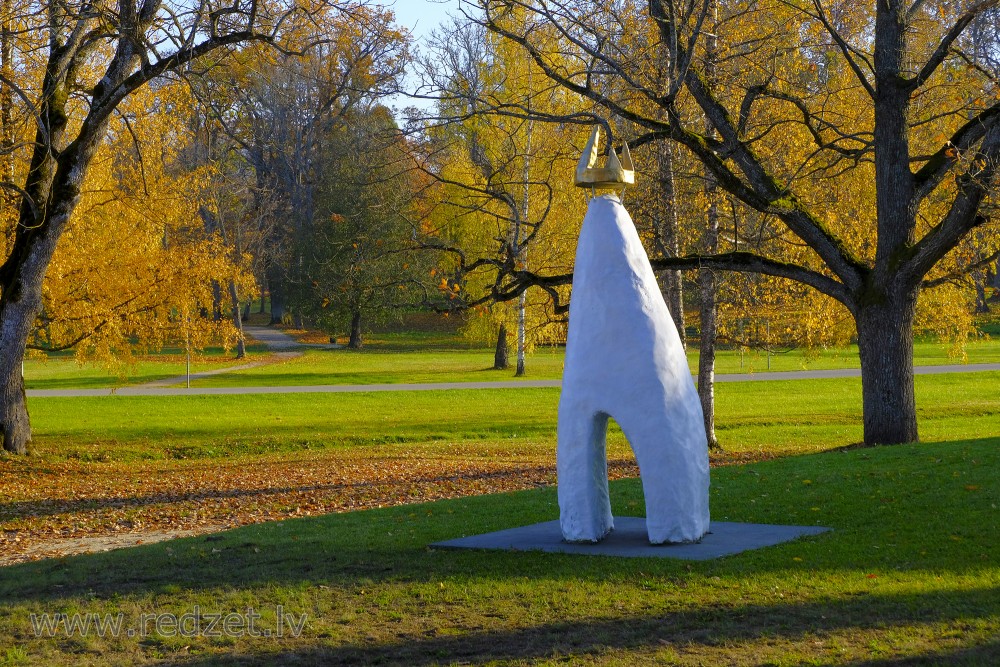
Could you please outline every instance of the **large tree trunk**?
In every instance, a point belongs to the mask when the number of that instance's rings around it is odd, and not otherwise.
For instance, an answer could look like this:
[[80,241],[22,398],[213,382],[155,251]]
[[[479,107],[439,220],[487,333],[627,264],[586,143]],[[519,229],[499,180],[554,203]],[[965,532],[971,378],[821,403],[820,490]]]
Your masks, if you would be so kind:
[[903,74],[908,72],[907,39],[908,23],[906,9],[899,0],[877,3],[873,60],[875,77],[874,156],[878,240],[873,269],[864,292],[856,301],[855,314],[862,374],[864,441],[867,445],[914,442],[918,440],[914,391],[913,360],[913,322],[919,286],[901,284],[896,267],[915,242],[917,207],[919,203],[914,194],[914,178],[910,167],[909,122],[911,91]]
[[[47,149],[46,138],[58,146],[67,122],[64,107],[45,103],[43,116],[49,129],[47,137],[43,126],[39,128],[19,212],[19,224],[9,256],[0,268],[0,439],[5,450],[20,454],[25,453],[31,437],[30,422],[26,404],[22,364],[28,338],[42,306],[42,283],[59,239],[79,200],[81,185],[100,138],[104,136],[107,122],[97,124],[91,133],[63,152],[57,160],[53,160]],[[52,202],[51,208],[37,210],[31,205],[33,201]]]
[[[708,448],[718,448],[719,444],[714,427],[714,383],[717,331],[717,296],[716,277],[713,271],[702,269],[699,273],[701,331],[700,335],[698,393],[702,407]],[[719,249],[719,214],[716,199],[718,184],[714,175],[706,168],[704,190],[708,204],[703,242],[705,254],[716,254]],[[717,1],[712,0],[709,10],[712,21],[706,44],[706,73],[709,79],[714,82],[717,41],[715,36],[718,32]],[[711,136],[714,132],[712,123],[706,118],[706,133]]]
[[507,338],[507,329],[505,324],[501,322],[496,343],[495,354],[494,370],[505,370],[509,368],[509,350]]
[[[17,454],[24,454],[31,439],[31,432],[29,416],[27,409],[22,366],[26,343],[35,316],[33,308],[22,302],[4,298],[0,302],[0,321],[4,325],[0,329],[0,436],[5,450]],[[5,288],[4,297],[8,293]]]
[[[21,261],[14,264],[8,261],[1,270],[4,278],[0,287],[0,436],[4,450],[23,455],[31,438],[30,422],[26,404],[23,373],[23,359],[28,339],[42,304],[42,283],[60,234],[76,202],[76,197],[69,196],[68,190],[76,191],[77,182],[68,182],[55,189],[64,195],[58,209],[45,226],[38,227],[34,236],[19,236],[19,242],[15,249],[22,252]],[[22,222],[31,212],[26,204],[21,211]]]
[[361,349],[363,344],[361,324],[362,326],[362,315],[360,311],[355,311],[352,315],[350,330],[350,335],[348,344],[348,348],[353,349]]
[[[710,448],[718,448],[719,444],[714,427],[714,382],[717,336],[717,287],[715,273],[708,269],[701,269],[698,275],[700,299],[700,329],[698,383],[697,387],[703,413],[707,441]],[[711,175],[706,175],[705,192],[709,200],[704,237],[705,252],[711,254],[718,252],[719,238],[719,216],[715,197],[717,186]]]
[[861,306],[856,319],[862,378],[864,438],[865,445],[908,443],[918,441],[918,436],[914,390],[913,355],[913,323],[917,293],[891,298],[884,301]]

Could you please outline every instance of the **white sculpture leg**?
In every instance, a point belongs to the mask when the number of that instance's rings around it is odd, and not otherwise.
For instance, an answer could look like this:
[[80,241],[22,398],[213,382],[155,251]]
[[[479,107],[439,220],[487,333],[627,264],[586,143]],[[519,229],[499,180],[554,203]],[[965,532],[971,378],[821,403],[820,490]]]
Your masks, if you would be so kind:
[[578,242],[559,418],[557,462],[561,529],[568,541],[598,541],[613,528],[607,489],[605,438],[607,414],[618,421],[636,454],[645,493],[648,537],[652,543],[698,541],[709,529],[708,491],[709,475],[707,446],[700,404],[679,338],[631,218],[613,194],[591,199]]
[[[607,415],[580,408],[578,419],[564,420],[560,418],[558,429],[557,474],[561,524],[564,539],[571,542],[598,542],[614,528],[608,486],[606,445]],[[564,409],[560,405],[560,416]]]
[[693,542],[700,540],[709,529],[708,489],[709,471],[707,458],[685,446],[692,441],[684,436],[683,430],[690,427],[703,428],[703,421],[693,425],[671,421],[663,410],[650,409],[650,405],[637,405],[620,408],[617,419],[634,451],[640,471],[646,508],[646,523],[649,542],[653,544]]

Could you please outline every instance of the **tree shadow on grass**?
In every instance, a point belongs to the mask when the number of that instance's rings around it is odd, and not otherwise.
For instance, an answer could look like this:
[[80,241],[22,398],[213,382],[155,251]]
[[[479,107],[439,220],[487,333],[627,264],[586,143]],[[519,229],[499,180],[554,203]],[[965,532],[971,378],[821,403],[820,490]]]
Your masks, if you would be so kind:
[[[523,615],[489,616],[490,601],[471,599],[430,614],[429,622],[403,624],[399,634],[379,625],[382,638],[339,644],[324,638],[323,625],[336,622],[317,618],[301,650],[278,654],[279,646],[264,640],[250,644],[250,657],[220,654],[174,657],[177,666],[264,664],[382,664],[427,665],[451,661],[473,663],[613,656],[615,651],[697,650],[696,655],[721,655],[743,644],[789,642],[808,652],[813,639],[829,633],[849,637],[852,632],[889,633],[936,623],[970,630],[963,646],[943,650],[944,639],[926,655],[908,658],[887,657],[855,662],[856,667],[883,667],[940,664],[998,665],[999,644],[982,630],[1000,616],[1000,596],[992,553],[998,526],[992,521],[996,438],[973,443],[951,443],[927,448],[841,453],[779,461],[718,475],[723,486],[771,503],[768,512],[820,501],[835,504],[835,533],[713,561],[696,563],[666,559],[625,559],[532,553],[435,551],[425,547],[433,541],[552,519],[557,513],[554,488],[257,525],[219,534],[106,553],[0,568],[0,604],[19,610],[83,599],[98,601],[136,594],[146,604],[164,604],[179,591],[242,591],[267,605],[268,589],[290,587],[292,597],[327,586],[337,595],[383,584],[424,586],[441,582],[489,591],[490,582],[537,582],[539,593],[527,599]],[[587,619],[552,619],[544,595],[555,586],[614,596],[620,590],[622,606],[599,604]],[[708,580],[742,582],[769,575],[803,600],[786,601],[758,590],[747,603],[736,593],[715,592]],[[909,577],[914,587],[937,571],[972,574],[979,581],[951,589],[932,584],[916,591],[892,584],[894,576]],[[632,479],[614,486],[620,502],[641,500],[639,483]],[[810,579],[843,581],[829,597],[810,592]],[[393,623],[373,601],[371,622]],[[884,503],[886,493],[899,491],[907,502]],[[759,520],[764,514],[737,501],[746,506],[743,519]],[[692,584],[698,593],[676,594]],[[929,485],[945,489],[939,493],[925,493]],[[634,602],[647,610],[628,611]],[[815,659],[829,659],[816,648]],[[945,518],[932,518],[929,507]]]
[[[892,633],[902,626],[937,622],[960,623],[975,609],[982,613],[982,601],[998,594],[995,588],[915,594],[875,595],[831,601],[733,606],[726,608],[701,607],[689,610],[658,614],[546,622],[522,628],[464,631],[460,628],[440,628],[421,634],[401,634],[388,643],[358,643],[315,645],[301,651],[272,654],[265,638],[256,647],[262,651],[249,660],[255,664],[394,665],[418,666],[454,662],[461,664],[548,660],[568,662],[626,651],[652,651],[668,649],[701,657],[704,664],[727,660],[739,655],[743,664],[773,664],[753,661],[752,642],[812,644],[827,633],[882,631]],[[1000,641],[979,638],[953,649],[940,649],[917,656],[879,658],[848,663],[840,661],[828,663],[858,667],[907,667],[921,665],[995,665],[1000,657]],[[214,655],[178,659],[168,664],[191,667],[203,665],[247,665],[247,656]],[[816,664],[823,664],[823,648],[802,645],[801,653],[812,653]],[[440,629],[450,634],[434,636]]]
[[[729,520],[809,525],[792,514],[835,529],[832,533],[700,564],[666,558],[637,560],[556,554],[488,552],[443,552],[426,549],[433,542],[550,520],[559,516],[554,488],[306,518],[249,526],[208,537],[196,537],[112,552],[41,561],[0,568],[0,604],[47,601],[92,592],[100,596],[138,592],[156,593],[181,586],[196,590],[263,585],[352,585],[360,580],[421,582],[474,577],[603,581],[633,578],[638,570],[663,577],[684,579],[689,573],[741,577],[777,571],[805,577],[813,573],[850,571],[854,577],[874,572],[943,570],[956,573],[996,566],[992,547],[1000,536],[1000,526],[995,521],[995,469],[1000,452],[997,439],[806,456],[716,470],[713,495],[722,488]],[[643,514],[639,480],[623,480],[612,485],[616,516]],[[273,489],[177,494],[182,499],[196,503],[217,498],[240,498],[298,487],[277,487]],[[467,475],[421,477],[428,484],[470,479]],[[124,506],[163,502],[159,495],[127,499]],[[108,500],[105,508],[122,507],[121,500]],[[366,493],[364,483],[347,492]],[[482,479],[509,473],[483,472]],[[39,504],[39,513],[52,510]],[[811,513],[811,504],[824,511]]]

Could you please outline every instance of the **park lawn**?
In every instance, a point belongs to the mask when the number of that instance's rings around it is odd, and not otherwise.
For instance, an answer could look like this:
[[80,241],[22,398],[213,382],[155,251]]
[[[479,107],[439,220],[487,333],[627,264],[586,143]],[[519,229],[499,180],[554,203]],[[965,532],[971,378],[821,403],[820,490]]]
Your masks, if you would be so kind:
[[[413,443],[448,443],[501,442],[516,450],[524,443],[554,442],[559,389],[526,387],[504,389],[131,397],[31,398],[30,403],[35,435],[33,454],[43,460],[115,461],[191,459],[385,445],[408,447]],[[861,394],[859,378],[835,378],[818,380],[762,381],[719,384],[716,389],[718,437],[728,453],[759,452],[774,455],[801,454],[861,441]],[[922,436],[927,440],[974,438],[993,429],[1000,434],[1000,372],[916,376],[916,390]]]
[[[247,360],[228,359],[219,349],[208,350],[205,356],[193,358],[192,373],[220,369],[261,361],[269,362],[257,367],[193,380],[193,387],[338,385],[347,384],[379,384],[529,380],[557,380],[561,378],[564,358],[564,347],[540,346],[527,357],[525,377],[516,379],[513,370],[493,371],[493,350],[467,341],[452,332],[404,332],[371,335],[363,350],[305,348],[303,356],[286,360],[269,357],[262,346],[252,346]],[[133,385],[185,375],[185,357],[179,350],[169,349],[161,353],[145,356],[136,365],[122,369],[123,373],[111,372],[99,363],[78,364],[72,356],[57,355],[45,360],[29,359],[24,362],[27,389],[81,389]],[[752,351],[741,354],[738,350],[718,350],[716,372],[721,374],[849,368],[859,367],[856,346],[843,349],[805,351],[799,350],[773,354]],[[1000,362],[1000,341],[984,338],[968,342],[965,358],[951,355],[949,346],[928,340],[918,341],[913,350],[916,365]],[[689,365],[694,373],[698,364],[697,349],[688,350]]]
[[[251,369],[222,374],[193,381],[193,387],[379,384],[500,381],[515,380],[513,368],[501,371],[493,370],[493,351],[481,348],[430,349],[418,347],[409,350],[381,349],[372,342],[369,347],[358,351],[345,349],[309,349],[303,356]],[[526,380],[561,379],[564,355],[562,348],[544,348],[536,351],[528,358]]]
[[[207,665],[514,664],[841,665],[996,664],[1000,656],[1000,559],[997,555],[1000,439],[987,437],[902,446],[826,452],[714,469],[711,509],[716,520],[823,525],[834,531],[778,546],[705,562],[524,553],[443,551],[427,546],[435,541],[556,518],[556,495],[553,487],[266,523],[220,533],[99,554],[27,563],[0,569],[0,665],[89,665],[134,664]],[[122,614],[120,636],[74,635],[36,636],[31,614]],[[635,479],[612,483],[613,506],[618,515],[642,515],[641,491]],[[193,636],[195,611],[206,624],[212,614],[233,614],[230,636]],[[248,607],[256,614],[255,631],[271,631],[270,637],[247,637]],[[182,619],[183,636],[170,623],[170,615]],[[291,625],[304,621],[297,637]]]
[[[156,353],[142,355],[136,363],[112,369],[99,362],[78,362],[72,354],[54,354],[46,358],[27,358],[24,362],[24,376],[27,389],[90,389],[142,384],[168,378],[184,376],[186,371],[186,356],[181,349],[168,348]],[[209,348],[202,354],[192,355],[190,372],[195,373],[265,360],[270,356],[262,346],[249,346],[247,359],[237,360],[219,348]]]
[[[526,375],[516,379],[512,369],[501,371],[493,370],[493,350],[469,345],[460,339],[440,334],[379,334],[361,350],[335,349],[310,349],[304,356],[251,369],[216,375],[193,381],[194,387],[378,384],[491,381],[506,380],[553,380],[562,378],[564,347],[539,347],[526,358]],[[770,355],[760,352],[747,352],[741,355],[738,350],[718,350],[715,372],[722,374],[777,371],[818,370],[859,367],[856,346],[838,350],[794,351]],[[1000,341],[983,339],[969,342],[966,359],[949,355],[949,347],[933,341],[918,341],[913,349],[916,365],[932,365],[970,363],[1000,363]],[[693,373],[697,370],[698,354],[696,349],[688,349],[688,361]]]
[[[516,389],[231,396],[45,398],[30,400],[36,430],[31,456],[0,458],[0,495],[8,501],[0,507],[0,543],[8,561],[40,541],[143,530],[197,530],[300,515],[548,485],[553,482],[558,389],[522,388]],[[861,438],[860,389],[857,378],[779,382],[732,383],[718,386],[718,434],[726,450],[713,453],[713,464],[725,465],[822,451],[854,444]],[[925,441],[973,439],[1000,432],[1000,400],[995,389],[1000,372],[917,377],[921,430]],[[635,475],[633,457],[621,432],[614,426],[609,433],[609,458],[613,476]]]
[[[878,664],[992,664],[1000,660],[1000,561],[997,556],[1000,446],[1000,373],[918,376],[916,385],[923,445],[864,449],[848,447],[860,439],[860,384],[857,378],[719,384],[718,431],[727,451],[713,455],[712,513],[716,520],[817,524],[834,528],[834,533],[707,563],[427,550],[431,541],[555,518],[554,461],[557,390],[533,388],[380,393],[30,399],[36,437],[31,457],[0,456],[0,541],[6,554],[33,540],[153,530],[244,526],[238,530],[96,555],[56,558],[0,568],[0,664],[244,664],[253,660],[278,664],[582,663],[587,664]],[[31,613],[121,613],[130,625],[142,614],[259,611],[259,627],[273,627],[278,604],[285,614],[307,614],[304,633],[298,638],[198,637],[34,637]],[[629,450],[619,430],[608,437],[611,478],[635,476]],[[639,515],[643,511],[637,482],[626,479],[613,483],[616,512]]]

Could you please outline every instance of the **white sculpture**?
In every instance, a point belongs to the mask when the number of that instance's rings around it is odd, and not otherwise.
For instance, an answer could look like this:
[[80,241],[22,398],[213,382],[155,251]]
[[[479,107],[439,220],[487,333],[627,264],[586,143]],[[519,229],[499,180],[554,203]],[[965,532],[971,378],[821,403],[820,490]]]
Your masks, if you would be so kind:
[[[565,540],[572,542],[598,542],[613,529],[607,474],[606,429],[609,416],[617,421],[633,449],[640,469],[646,505],[647,535],[652,544],[699,541],[709,529],[709,472],[707,444],[701,408],[679,336],[672,321],[633,222],[616,195],[592,197],[585,216],[577,248],[566,355],[558,419],[557,473],[561,531]],[[592,166],[594,158],[589,147],[580,163]]]

